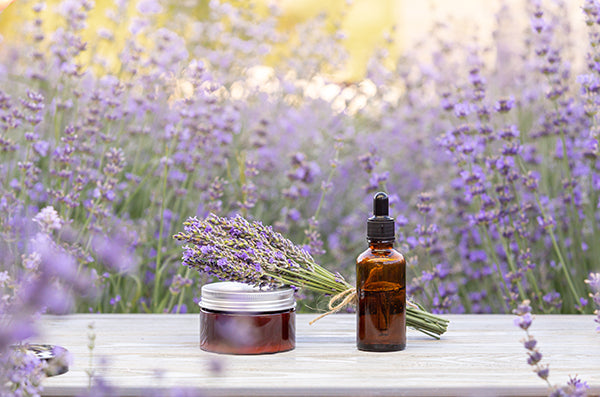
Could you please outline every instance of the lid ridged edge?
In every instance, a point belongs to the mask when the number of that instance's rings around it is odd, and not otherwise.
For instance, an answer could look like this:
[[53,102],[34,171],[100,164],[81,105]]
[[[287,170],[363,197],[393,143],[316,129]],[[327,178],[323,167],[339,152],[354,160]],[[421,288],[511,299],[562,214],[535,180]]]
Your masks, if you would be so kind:
[[204,285],[201,290],[201,298],[199,305],[202,309],[227,312],[262,313],[274,312],[287,310],[295,308],[294,289],[287,287],[267,290],[263,290],[246,284],[234,282],[219,282]]

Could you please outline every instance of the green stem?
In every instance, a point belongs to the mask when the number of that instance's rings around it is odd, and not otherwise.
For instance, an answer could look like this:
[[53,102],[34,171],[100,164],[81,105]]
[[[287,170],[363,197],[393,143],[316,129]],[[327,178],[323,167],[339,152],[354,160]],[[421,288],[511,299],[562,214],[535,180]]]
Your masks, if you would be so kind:
[[244,151],[240,151],[235,155],[238,166],[239,178],[239,185],[242,205],[241,210],[241,214],[245,219],[247,215],[247,210],[244,204],[247,199],[247,195],[244,190],[244,186],[246,183],[246,176],[245,172],[246,164],[246,155]]
[[[505,281],[504,276],[500,268],[500,262],[494,250],[494,246],[490,236],[489,235],[488,230],[484,227],[482,227],[488,248],[493,261],[495,262],[498,275],[506,292],[508,299],[512,300],[511,292]],[[503,303],[507,311],[511,310],[508,304],[502,296],[501,300]]]
[[[577,292],[570,275],[566,263],[564,259],[561,251],[556,239],[553,229],[550,227],[546,229],[550,235],[552,242],[553,247],[561,265],[571,293],[573,296],[575,303],[577,303],[580,296]],[[547,221],[547,217],[538,194],[537,192],[534,192],[534,196],[539,208],[541,214],[544,221]],[[522,162],[520,157],[517,157],[518,163],[523,172],[526,168]]]
[[[172,305],[173,304],[175,299],[175,295],[169,292],[169,294],[168,303],[166,295],[161,302],[161,304],[157,311],[158,312],[160,313],[165,312],[170,313]],[[166,303],[167,301],[166,306],[165,305],[165,301]]]
[[[313,268],[317,273],[327,277],[330,277],[331,273],[319,265],[317,264],[313,264]],[[336,279],[336,284],[339,288],[340,284],[346,289],[354,287],[344,280],[340,279],[338,282]],[[338,292],[342,292],[344,289],[342,289]]]
[[168,170],[169,148],[167,143],[166,148],[164,168],[162,179],[161,197],[160,214],[159,235],[157,249],[155,271],[155,279],[153,295],[153,299],[150,305],[156,306],[161,286],[161,277],[165,266],[161,264],[164,222],[164,212],[166,201],[166,193]]
[[[563,257],[562,253],[556,239],[554,232],[550,226],[547,230],[550,235],[552,242],[553,247],[557,255],[562,268],[570,290],[573,296],[575,303],[577,303],[580,296],[577,292],[570,275],[567,267],[566,262]],[[548,219],[543,208],[537,192],[535,194],[536,203],[537,202],[542,216],[545,222]]]
[[328,293],[337,292],[341,292],[346,289],[339,290],[339,285],[336,281],[329,278],[325,278],[316,276],[311,272],[304,269],[288,269],[281,267],[275,267],[279,273],[284,273],[290,276],[288,284],[294,284],[294,281],[302,283],[302,285],[310,285],[325,289],[329,288]]
[[[506,292],[507,297],[512,300],[511,293],[510,289],[506,283],[504,276],[500,268],[500,263],[499,259],[496,254],[495,249],[487,228],[487,224],[482,226],[480,226],[480,230],[483,230],[486,240],[487,249],[483,248],[491,256],[495,263],[498,276],[503,285]],[[507,312],[511,309],[504,297],[500,288],[497,288],[498,293],[500,302],[504,302],[505,309]],[[481,197],[477,195],[476,200],[478,207],[478,211],[481,211],[483,207],[483,203]],[[469,172],[473,173],[472,163],[468,161]],[[493,198],[498,201],[497,197]]]
[[60,137],[60,131],[62,122],[62,118],[63,112],[58,109],[56,109],[56,113],[54,117],[54,132],[55,142],[58,144]]
[[121,215],[124,210],[125,210],[136,195],[141,189],[145,184],[147,180],[151,178],[154,172],[158,167],[159,163],[157,163],[152,170],[146,170],[151,166],[149,165],[144,171],[145,175],[143,179],[138,183],[134,191],[129,194],[126,200],[122,205],[120,209],[118,210],[117,215]]
[[332,291],[326,289],[315,286],[303,285],[305,284],[299,283],[300,284],[294,283],[290,283],[290,280],[289,280],[274,273],[271,273],[267,271],[266,274],[270,277],[283,283],[283,284],[290,285],[295,285],[299,286],[304,287],[313,291],[322,293],[326,294],[330,294],[331,292]]
[[[83,235],[85,230],[86,230],[90,223],[96,207],[100,201],[101,197],[98,197],[93,203],[91,208],[82,228],[80,229],[76,239],[77,244],[79,244]],[[80,264],[78,268],[78,274],[81,272],[83,264]],[[87,244],[86,242],[86,251],[87,253],[87,248],[89,244],[89,240]]]
[[[516,274],[517,273],[516,264],[515,266],[513,255],[510,249],[510,245],[508,241],[503,237],[501,237],[503,249],[507,257],[507,261],[512,272]],[[521,283],[517,282],[517,286],[521,300],[525,300],[527,298],[522,286]]]
[[[537,300],[543,312],[545,312],[545,308],[543,302],[542,296],[536,279],[531,269],[528,268],[526,271],[526,276],[529,282],[533,287],[536,294]],[[523,250],[525,244],[523,242],[520,234],[516,231],[514,219],[511,214],[509,217],[511,228],[515,229],[516,241],[521,251]],[[513,181],[511,181],[511,188],[517,202],[520,203],[522,202],[519,194]]]
[[574,285],[563,257],[559,248],[553,231],[549,227],[548,231],[549,231],[553,246],[556,252],[558,257],[561,264],[562,269],[568,284],[570,290],[576,303],[578,302],[580,296],[577,291]]
[[[184,290],[182,290],[179,295],[177,303],[177,309],[176,313],[179,314],[183,302],[184,294]],[[185,269],[187,270],[186,271],[184,277],[185,279],[189,278],[191,270],[189,267]]]
[[[19,186],[20,184],[19,197],[21,200],[25,189],[25,178],[26,172],[21,172],[21,176]],[[24,163],[26,163],[29,161],[30,151],[30,147],[28,144],[26,151],[26,153]],[[23,202],[27,202],[28,196],[23,201]]]
[[136,288],[133,298],[131,302],[132,307],[135,307],[136,301],[137,303],[142,294],[143,289],[141,281],[137,275],[131,274],[128,276],[130,277],[134,280]]
[[[317,207],[313,216],[314,221],[317,221],[322,207],[329,184],[330,184],[337,166],[336,165],[339,157],[339,153],[340,149],[336,145],[335,149],[334,158],[330,171],[327,178],[325,186],[321,190],[321,195]],[[313,231],[314,227],[312,223],[309,227],[309,231]],[[304,244],[306,244],[308,240],[308,236],[306,236],[304,240]]]
[[566,146],[566,139],[562,127],[560,131],[560,136],[563,152],[563,160],[568,182],[568,192],[570,197],[569,201],[570,217],[574,223],[569,229],[573,238],[573,242],[576,248],[573,252],[576,256],[576,260],[580,261],[579,255],[582,237],[581,238],[582,229],[580,223],[579,214],[575,205],[575,198],[572,184],[573,180],[568,159],[568,154]]
[[[591,197],[590,202],[587,218],[591,221],[592,225],[592,240],[589,245],[592,251],[592,258],[600,258],[599,247],[596,240],[600,235],[598,228],[598,223],[596,219],[596,210],[598,207],[598,195],[593,187],[593,183],[592,176],[595,170],[593,165],[591,165],[590,175],[589,180],[589,189]],[[586,274],[591,271],[590,266],[590,261],[586,261]]]
[[[573,245],[577,248],[573,250],[574,258],[577,262],[581,263],[580,253],[582,237],[581,233],[583,232],[580,223],[579,214],[575,206],[575,197],[573,187],[573,178],[570,167],[565,135],[564,128],[561,123],[559,134],[562,146],[562,160],[567,178],[568,186],[567,190],[568,190],[570,204],[568,207],[570,211],[569,216],[574,224],[568,230],[573,239]],[[559,105],[556,99],[552,99],[552,101],[556,114],[559,115]]]

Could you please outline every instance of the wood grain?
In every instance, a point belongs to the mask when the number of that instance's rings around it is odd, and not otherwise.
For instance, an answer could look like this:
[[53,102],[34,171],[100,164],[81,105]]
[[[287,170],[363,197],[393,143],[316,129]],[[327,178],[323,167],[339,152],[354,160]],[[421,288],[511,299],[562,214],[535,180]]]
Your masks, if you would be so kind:
[[[74,355],[69,373],[44,380],[45,395],[77,395],[86,389],[89,354],[87,343],[88,324],[94,322],[97,341],[93,359],[96,372],[118,390],[119,395],[146,395],[149,388],[194,388],[206,396],[252,395],[269,396],[330,396],[353,395],[367,396],[428,395],[486,396],[505,395],[521,396],[548,395],[548,388],[526,363],[526,353],[520,341],[526,334],[513,325],[514,315],[447,315],[451,322],[448,331],[439,342],[409,329],[407,351],[384,353],[359,352],[355,346],[355,316],[350,314],[331,315],[311,326],[307,323],[315,316],[305,314],[297,316],[297,346],[293,351],[271,355],[247,356],[218,355],[199,350],[198,315],[82,315],[42,316],[39,336],[33,341],[62,345]],[[572,374],[589,382],[593,396],[600,394],[600,334],[596,333],[592,316],[565,316],[541,315],[536,317],[531,330],[544,357],[542,362],[550,365],[550,382],[564,385]]]

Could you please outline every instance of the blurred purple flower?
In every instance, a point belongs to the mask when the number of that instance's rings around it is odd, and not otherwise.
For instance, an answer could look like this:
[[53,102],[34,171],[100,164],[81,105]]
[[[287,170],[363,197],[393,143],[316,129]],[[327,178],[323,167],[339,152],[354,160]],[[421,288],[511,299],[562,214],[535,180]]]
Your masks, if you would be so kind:
[[137,2],[136,8],[140,13],[144,15],[148,15],[157,14],[162,12],[163,8],[160,3],[156,0],[141,0]]
[[117,294],[114,298],[111,298],[109,302],[111,306],[115,306],[117,303],[121,301],[121,296]]
[[41,228],[44,232],[48,233],[54,230],[60,230],[62,226],[62,222],[56,211],[51,205],[42,209],[33,219]]
[[42,157],[45,157],[48,153],[49,147],[50,149],[50,145],[48,142],[41,140],[37,140],[33,145],[34,150]]
[[514,96],[510,96],[509,98],[503,99],[498,100],[494,106],[495,111],[499,113],[506,113],[510,111],[514,106],[515,104],[515,100]]
[[131,246],[126,235],[117,232],[111,236],[95,235],[92,239],[91,248],[98,263],[104,265],[110,270],[119,274],[128,274],[136,271],[139,260],[135,253],[135,246]]

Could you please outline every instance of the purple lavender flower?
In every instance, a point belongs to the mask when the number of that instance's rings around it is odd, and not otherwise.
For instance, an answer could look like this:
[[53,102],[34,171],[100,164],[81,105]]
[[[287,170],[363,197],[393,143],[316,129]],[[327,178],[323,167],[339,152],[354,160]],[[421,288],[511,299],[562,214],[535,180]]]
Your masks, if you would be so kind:
[[138,11],[142,14],[146,15],[157,14],[161,12],[162,11],[162,7],[158,1],[156,0],[141,0],[137,3],[136,7]]
[[598,19],[600,18],[600,12],[599,14],[600,5],[597,0],[585,0],[584,4],[582,9],[586,17],[586,25],[591,26],[598,23]]
[[522,341],[527,351],[528,356],[527,361],[528,364],[534,367],[534,371],[538,376],[546,381],[550,387],[550,383],[548,381],[549,369],[548,365],[543,366],[539,363],[542,359],[542,355],[537,347],[537,342],[529,332],[529,328],[531,325],[532,321],[530,301],[524,300],[513,312],[518,316],[514,323],[526,332],[527,338]]
[[[49,269],[70,279],[74,269],[93,270],[104,297],[93,310],[112,310],[108,303],[118,292],[125,303],[130,295],[107,287],[118,278],[126,290],[138,289],[133,277],[119,275],[139,271],[143,300],[122,310],[168,310],[159,306],[161,299],[149,298],[145,281],[157,280],[157,295],[180,294],[189,306],[193,301],[176,277],[174,246],[156,242],[173,233],[175,222],[187,213],[263,218],[326,262],[339,264],[334,270],[344,275],[361,238],[362,220],[357,212],[366,190],[383,186],[397,192],[398,240],[417,276],[411,288],[423,303],[441,311],[507,312],[514,293],[531,296],[535,310],[571,312],[584,292],[583,279],[595,263],[600,184],[598,165],[600,46],[598,0],[585,0],[581,8],[589,33],[586,59],[573,59],[565,32],[573,32],[559,3],[527,2],[531,30],[520,29],[507,8],[498,14],[498,27],[490,48],[497,56],[491,65],[484,56],[488,50],[451,37],[451,26],[436,26],[425,46],[407,48],[390,70],[381,51],[369,61],[366,81],[339,83],[328,78],[344,62],[338,35],[326,35],[327,23],[322,17],[294,29],[303,44],[272,64],[270,50],[283,47],[289,35],[277,28],[277,11],[263,17],[250,9],[213,1],[205,18],[186,25],[186,12],[157,29],[154,16],[164,8],[159,0],[137,1],[138,19],[129,18],[123,0],[106,10],[114,25],[130,27],[135,34],[127,39],[119,58],[104,59],[95,49],[113,43],[114,32],[98,28],[99,44],[81,37],[92,3],[84,0],[66,0],[58,8],[57,30],[49,32],[38,4],[18,43],[4,42],[0,65],[0,174],[4,189],[0,194],[0,247],[14,248],[16,263],[3,262],[4,270],[15,266],[29,274]],[[252,261],[252,254],[237,250],[235,260],[246,263],[249,274],[264,274],[266,266]],[[57,311],[90,306],[79,301],[61,305],[60,293],[45,291]],[[229,258],[224,262],[197,263],[199,269],[229,269],[234,262]],[[34,251],[30,240],[37,230],[51,237],[39,240],[48,253]],[[31,232],[24,232],[16,214],[38,217]],[[335,99],[326,98],[311,87],[315,84],[339,91]],[[554,281],[572,276],[575,293]],[[338,137],[345,144],[338,157],[332,155]],[[35,215],[46,207],[54,208],[56,217]],[[56,251],[68,266],[59,266],[49,253]],[[216,256],[209,246],[201,246],[200,255]],[[331,178],[320,178],[329,166],[337,170]],[[311,217],[319,207],[318,228]],[[530,257],[523,256],[523,247],[531,247]],[[512,31],[524,31],[515,41]],[[42,299],[32,291],[33,302]]]
[[110,304],[111,306],[115,306],[117,303],[121,301],[121,296],[117,294],[115,297],[110,299]]
[[42,157],[45,157],[48,153],[50,146],[51,145],[47,142],[42,140],[37,140],[33,145],[34,150]]
[[562,308],[562,302],[561,295],[558,291],[553,291],[543,296],[543,301],[548,304],[558,309]]
[[[586,382],[582,381],[576,377],[570,379],[566,386],[562,387],[555,386],[550,383],[548,379],[549,375],[549,365],[544,365],[540,364],[543,357],[537,346],[537,342],[529,332],[529,328],[532,320],[530,302],[526,299],[513,311],[518,317],[514,324],[520,327],[526,332],[527,338],[522,341],[524,346],[527,350],[527,362],[533,369],[537,376],[545,381],[551,391],[550,396],[585,396],[589,387]],[[524,328],[523,324],[527,325]]]
[[526,313],[522,315],[521,315],[514,321],[515,325],[519,326],[521,329],[526,330],[531,326],[533,318],[532,317],[530,313]]
[[596,309],[593,313],[597,316],[594,321],[599,324],[599,325],[596,329],[597,332],[600,332],[600,277],[600,273],[590,273],[588,278],[585,281],[589,286],[592,291],[589,295],[593,301]]
[[52,206],[48,206],[41,210],[32,220],[39,225],[43,231],[47,233],[53,230],[60,230],[62,224],[61,220],[56,211]]
[[432,208],[431,204],[430,204],[432,197],[431,193],[429,193],[423,192],[418,195],[417,200],[418,200],[417,205],[417,209],[420,213],[425,214],[431,212]]
[[494,107],[495,111],[499,113],[506,113],[510,111],[514,106],[515,104],[515,100],[514,95],[510,97],[505,99],[501,99],[497,101]]
[[546,364],[546,366],[539,366],[539,368],[536,372],[537,376],[544,380],[547,380],[549,375],[549,368]]
[[[316,265],[311,256],[305,251],[295,246],[279,234],[257,222],[251,223],[239,216],[232,219],[220,218],[211,214],[204,222],[192,217],[185,224],[185,231],[174,236],[176,239],[195,244],[186,246],[184,254],[184,265],[203,271],[207,271],[221,279],[233,279],[260,286],[273,285],[279,285],[277,269],[285,269],[304,266],[312,270]],[[296,285],[303,285],[303,281],[294,278],[289,284]],[[285,257],[291,260],[291,265]],[[243,256],[237,255],[244,252]],[[331,286],[336,286],[335,281]],[[346,285],[342,283],[339,287]]]
[[111,237],[107,236],[96,235],[92,237],[91,242],[92,251],[94,254],[98,263],[110,270],[120,274],[134,273],[138,265],[139,261],[134,252],[135,244],[127,239],[130,237],[123,233],[114,230]]
[[[330,294],[352,291],[352,287],[338,274],[332,273],[318,265],[306,250],[294,244],[272,228],[259,222],[249,222],[241,216],[230,218],[221,218],[211,213],[206,219],[189,218],[184,224],[184,231],[172,236],[177,240],[185,242],[183,257],[183,264],[189,267],[216,277],[221,280],[236,281],[263,287],[270,287],[284,284],[296,287],[301,287],[321,293]],[[430,316],[426,326],[415,324],[414,317],[421,317],[420,311],[412,307],[407,316],[407,324],[419,329],[431,330],[431,335],[443,333],[447,324],[443,319]]]
[[35,355],[28,352],[24,347],[23,349],[3,349],[0,359],[0,379],[4,382],[0,386],[0,393],[7,396],[30,395],[39,395],[42,391],[42,380],[45,376],[44,369],[45,363]]
[[583,381],[576,376],[574,377],[570,377],[569,381],[568,381],[566,389],[568,390],[568,395],[576,397],[583,397],[587,395],[587,390],[590,388],[587,382]]

